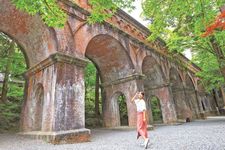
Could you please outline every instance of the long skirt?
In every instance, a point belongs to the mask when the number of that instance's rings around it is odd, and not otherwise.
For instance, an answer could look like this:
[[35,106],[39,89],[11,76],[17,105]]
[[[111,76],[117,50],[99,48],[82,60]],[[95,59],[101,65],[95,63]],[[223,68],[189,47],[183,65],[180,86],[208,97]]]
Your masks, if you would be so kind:
[[148,138],[147,131],[147,122],[145,121],[143,121],[143,112],[137,112],[137,133],[138,131],[137,139],[141,136],[146,137],[144,138]]

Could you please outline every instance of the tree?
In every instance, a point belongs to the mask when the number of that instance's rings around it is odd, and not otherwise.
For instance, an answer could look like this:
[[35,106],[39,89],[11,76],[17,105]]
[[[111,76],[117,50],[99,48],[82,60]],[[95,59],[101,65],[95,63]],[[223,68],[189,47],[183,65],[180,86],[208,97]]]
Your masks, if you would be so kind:
[[101,115],[100,111],[101,105],[101,96],[99,92],[100,92],[100,75],[98,71],[93,63],[88,63],[87,67],[85,69],[85,117],[85,122],[87,126],[93,126],[91,127],[97,126],[101,126]]
[[[191,49],[196,56],[200,60],[195,60],[199,66],[203,67],[203,70],[200,74],[204,81],[208,80],[208,83],[223,83],[223,80],[221,80],[221,74],[225,79],[225,57],[224,53],[225,47],[225,31],[219,32],[215,32],[210,37],[203,38],[202,35],[205,31],[207,26],[214,20],[216,15],[219,13],[219,9],[225,2],[224,0],[210,1],[195,0],[181,1],[163,0],[165,1],[150,0],[146,0],[143,4],[143,14],[146,18],[150,18],[152,23],[149,26],[149,28],[152,33],[149,38],[150,40],[154,39],[158,36],[162,38],[166,41],[170,51],[175,52],[182,52],[187,49]],[[210,66],[217,70],[213,70],[214,77],[206,66],[209,66],[208,63],[212,64],[215,66]],[[208,76],[216,82],[210,82],[206,77]],[[212,57],[205,58],[207,55]],[[216,59],[217,63],[214,63]],[[209,85],[212,86],[212,84]]]
[[201,36],[205,37],[210,35],[216,30],[225,30],[225,20],[224,22],[225,18],[225,5],[220,8],[221,14],[218,15],[213,23],[206,28],[206,32]]
[[59,28],[64,26],[66,19],[67,19],[66,14],[57,4],[57,0],[12,0],[12,1],[16,6],[19,9],[25,11],[31,15],[34,15],[39,14],[44,22],[49,26],[52,27],[59,27]]
[[95,113],[96,117],[99,117],[100,116],[99,105],[100,101],[99,96],[100,82],[100,76],[98,71],[96,71],[96,78],[95,83],[96,81],[95,86]]
[[126,9],[131,10],[134,8],[133,3],[136,0],[89,0],[89,4],[92,6],[92,10],[91,14],[88,19],[89,24],[90,23],[94,23],[98,22],[100,23],[104,22],[104,21],[112,16],[118,9],[118,8],[122,8]]
[[8,87],[9,81],[9,77],[11,70],[12,63],[14,51],[15,51],[15,45],[14,41],[11,41],[9,44],[9,48],[7,50],[8,52],[6,56],[7,56],[6,66],[4,72],[4,78],[2,90],[1,99],[2,102],[6,102],[7,100]]
[[[19,9],[25,11],[30,14],[33,15],[39,14],[44,22],[49,26],[52,27],[63,27],[66,21],[67,16],[65,12],[59,7],[57,3],[59,1],[55,0],[12,0],[12,1],[16,6]],[[110,17],[115,13],[118,8],[126,8],[131,9],[135,7],[131,4],[136,0],[88,0],[89,4],[92,5],[93,9],[92,8],[93,11],[88,19],[88,23],[102,22],[106,19]]]
[[98,118],[100,115],[100,111],[99,107],[100,103],[100,96],[99,92],[100,86],[100,76],[98,71],[93,63],[89,63],[85,69],[85,99],[87,108],[87,112],[94,108],[94,112],[96,117]]
[[202,84],[208,92],[215,88],[219,88],[224,85],[224,80],[223,76],[219,73],[218,74],[219,67],[218,62],[215,56],[212,54],[203,50],[199,51],[196,53],[201,53],[203,54],[198,54],[193,57],[193,62],[199,66],[202,70],[202,71],[197,73],[196,75],[200,77],[202,80],[201,79]]

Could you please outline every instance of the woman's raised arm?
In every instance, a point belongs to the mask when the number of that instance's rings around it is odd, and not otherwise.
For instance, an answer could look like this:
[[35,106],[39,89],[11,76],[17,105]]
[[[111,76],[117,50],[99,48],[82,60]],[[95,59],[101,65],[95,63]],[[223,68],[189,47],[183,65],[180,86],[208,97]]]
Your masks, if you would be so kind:
[[140,92],[136,92],[136,93],[131,100],[132,103],[137,96],[137,94]]

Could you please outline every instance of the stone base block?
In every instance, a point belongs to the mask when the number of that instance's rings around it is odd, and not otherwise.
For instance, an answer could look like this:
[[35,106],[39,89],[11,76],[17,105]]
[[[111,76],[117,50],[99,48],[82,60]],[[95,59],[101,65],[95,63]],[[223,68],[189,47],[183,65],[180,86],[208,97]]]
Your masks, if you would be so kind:
[[89,129],[83,128],[84,129],[70,130],[64,131],[50,132],[34,131],[30,132],[26,132],[18,133],[21,135],[32,138],[36,139],[40,139],[53,144],[70,144],[75,143],[86,142],[90,141],[90,135],[91,133]]
[[222,107],[219,111],[221,116],[222,115],[225,115],[225,107],[223,109]]
[[205,113],[206,118],[208,116],[217,116],[217,111],[208,111],[206,112]]
[[200,113],[200,119],[206,119],[206,114],[204,113]]
[[177,119],[177,123],[186,123],[187,121],[187,119]]

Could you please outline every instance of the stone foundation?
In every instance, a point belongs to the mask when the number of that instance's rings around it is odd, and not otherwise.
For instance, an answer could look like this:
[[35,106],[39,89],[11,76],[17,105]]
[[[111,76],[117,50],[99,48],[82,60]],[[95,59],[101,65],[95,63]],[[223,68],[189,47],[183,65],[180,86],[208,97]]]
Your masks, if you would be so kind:
[[42,132],[38,131],[26,132],[19,133],[19,135],[23,135],[24,136],[35,139],[40,139],[53,144],[69,144],[82,142],[86,142],[90,141],[90,135],[91,133],[89,129],[83,128],[84,129],[70,130],[66,131],[50,132]]
[[202,119],[206,119],[206,117],[207,117],[205,113],[201,113],[199,115],[201,120]]

